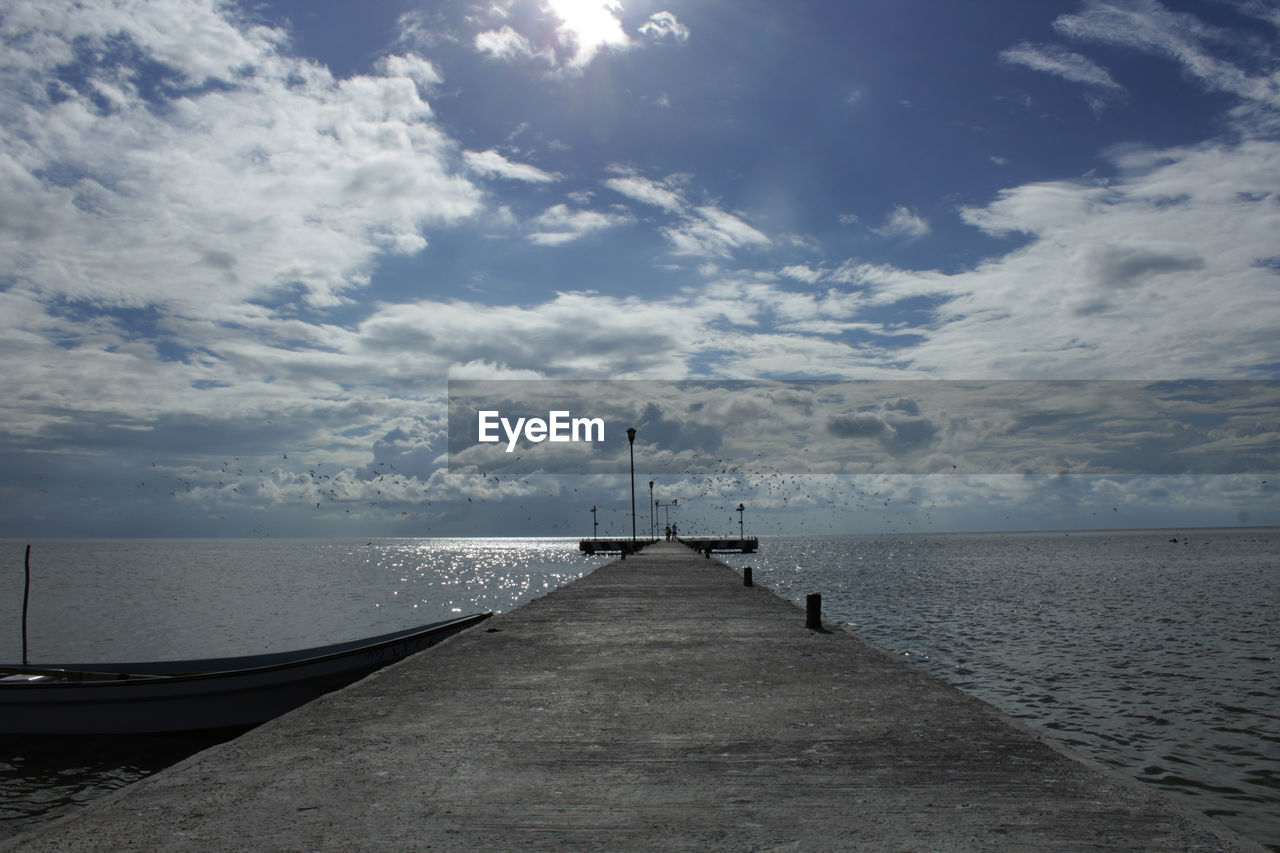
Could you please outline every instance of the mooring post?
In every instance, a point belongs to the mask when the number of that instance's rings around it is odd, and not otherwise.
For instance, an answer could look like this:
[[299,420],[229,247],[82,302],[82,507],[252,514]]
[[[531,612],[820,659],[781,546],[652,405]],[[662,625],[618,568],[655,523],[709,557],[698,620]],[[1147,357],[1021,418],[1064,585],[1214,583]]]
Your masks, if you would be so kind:
[[751,565],[744,567],[743,582],[744,586],[750,587],[753,586],[752,569]]
[[26,545],[24,565],[25,575],[22,617],[22,658],[24,667],[28,665],[28,650],[27,623],[30,583],[30,564],[31,544]]
[[811,593],[806,596],[806,628],[814,630],[822,630],[821,617],[821,595],[818,593]]

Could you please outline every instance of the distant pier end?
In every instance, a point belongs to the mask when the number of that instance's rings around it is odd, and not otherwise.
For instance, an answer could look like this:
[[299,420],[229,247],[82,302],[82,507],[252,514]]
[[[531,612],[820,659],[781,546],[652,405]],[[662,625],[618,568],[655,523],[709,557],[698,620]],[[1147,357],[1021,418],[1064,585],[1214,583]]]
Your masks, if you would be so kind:
[[[727,538],[691,537],[674,540],[697,552],[709,556],[714,552],[755,553],[758,549],[758,538]],[[626,554],[637,553],[645,547],[658,541],[657,539],[594,538],[579,540],[579,550],[589,555],[597,553],[619,553]]]
[[579,550],[589,555],[597,553],[620,553],[624,555],[638,552],[646,546],[658,540],[646,538],[633,540],[628,538],[595,538],[579,540]]

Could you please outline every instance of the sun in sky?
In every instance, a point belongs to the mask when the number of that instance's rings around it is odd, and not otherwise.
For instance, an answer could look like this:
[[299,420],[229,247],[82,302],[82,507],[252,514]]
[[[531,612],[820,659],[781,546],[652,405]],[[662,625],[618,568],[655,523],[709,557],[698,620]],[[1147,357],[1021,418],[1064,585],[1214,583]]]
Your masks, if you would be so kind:
[[589,0],[548,0],[547,5],[551,12],[562,21],[560,32],[563,40],[574,47],[573,66],[579,67],[587,65],[601,49],[622,47],[630,44],[631,39],[623,30],[617,15],[622,9],[621,2],[593,2]]

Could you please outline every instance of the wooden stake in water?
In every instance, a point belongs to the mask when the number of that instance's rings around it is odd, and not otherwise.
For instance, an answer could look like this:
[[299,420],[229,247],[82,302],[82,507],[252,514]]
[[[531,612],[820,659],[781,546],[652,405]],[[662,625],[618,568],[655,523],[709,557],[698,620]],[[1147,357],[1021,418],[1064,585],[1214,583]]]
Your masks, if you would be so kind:
[[30,559],[31,547],[29,543],[26,547],[24,566],[25,572],[24,595],[22,617],[22,645],[23,653],[22,662],[25,667],[28,663],[27,620],[30,584]]

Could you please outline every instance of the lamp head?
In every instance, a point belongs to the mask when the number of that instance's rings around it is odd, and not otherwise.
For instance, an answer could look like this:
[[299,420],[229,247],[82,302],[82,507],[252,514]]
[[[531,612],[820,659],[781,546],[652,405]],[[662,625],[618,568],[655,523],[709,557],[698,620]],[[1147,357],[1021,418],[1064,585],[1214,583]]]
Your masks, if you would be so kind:
[[637,432],[635,428],[628,428],[626,432],[628,437],[629,443],[634,443],[635,436]]

